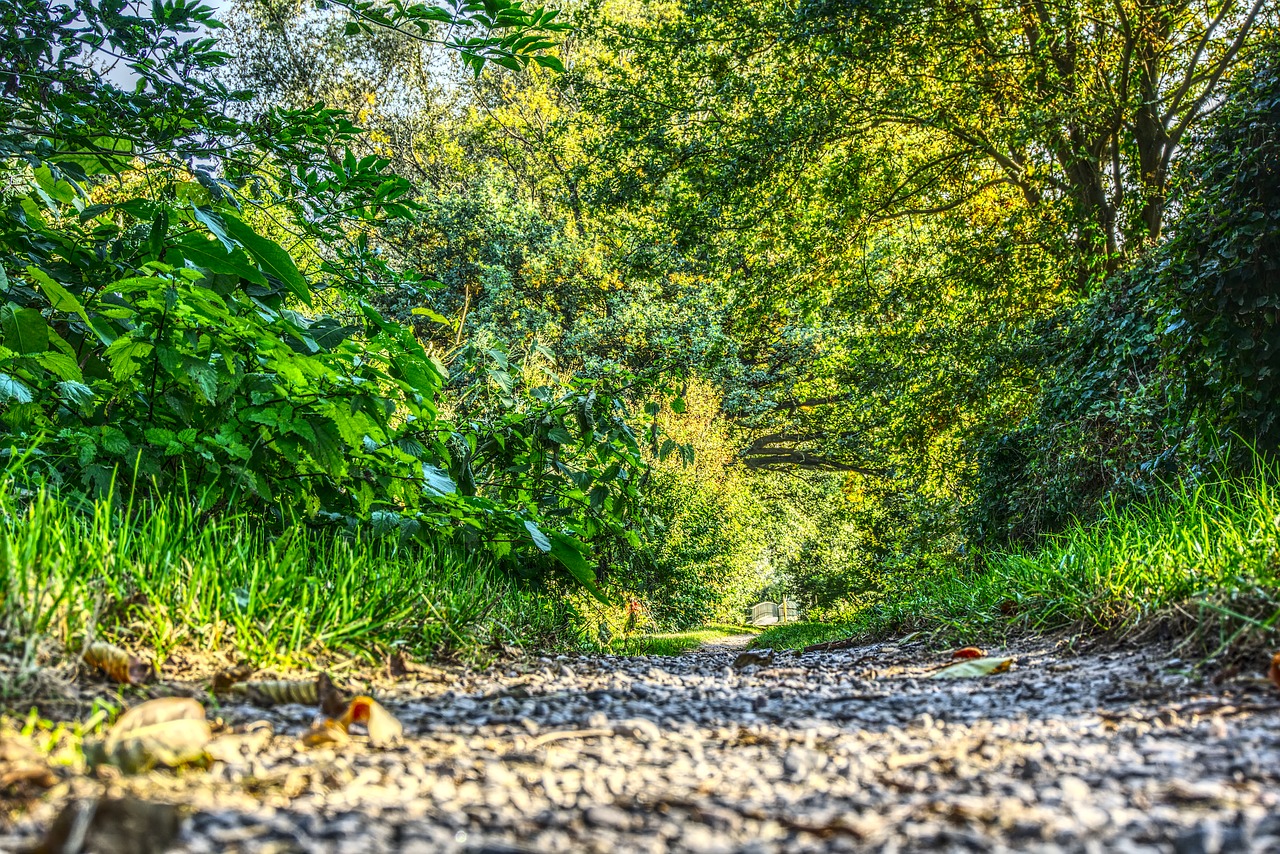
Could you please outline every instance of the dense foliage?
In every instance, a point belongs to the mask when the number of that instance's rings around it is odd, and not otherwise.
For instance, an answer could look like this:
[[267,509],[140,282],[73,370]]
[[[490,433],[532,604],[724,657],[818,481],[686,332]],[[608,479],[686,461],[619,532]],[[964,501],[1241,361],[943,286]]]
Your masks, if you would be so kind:
[[[607,529],[625,535],[643,463],[621,399],[602,381],[530,383],[516,401],[505,357],[494,350],[484,375],[505,392],[481,416],[440,410],[448,370],[401,324],[385,320],[368,299],[391,282],[406,290],[429,286],[418,272],[389,264],[370,236],[416,217],[411,183],[388,170],[389,159],[355,151],[361,132],[344,113],[318,104],[299,109],[272,106],[249,121],[234,115],[249,94],[230,90],[216,75],[228,57],[205,32],[218,30],[209,8],[174,0],[143,13],[112,5],[33,2],[8,7],[3,38],[9,72],[0,105],[5,181],[0,233],[4,293],[0,414],[12,448],[37,462],[25,470],[92,497],[128,489],[185,490],[209,513],[253,507],[269,522],[366,522],[407,535],[477,537],[502,556],[516,542],[552,555],[582,583],[595,588],[583,541]],[[416,26],[424,35],[474,24],[482,33],[448,43],[477,72],[486,59],[516,69],[531,61],[557,68],[544,33],[563,28],[549,14],[499,2],[460,11],[351,5],[348,32]],[[123,56],[127,72],[99,67]]]
[[1065,0],[1031,4],[695,2],[569,4],[565,15],[505,0],[439,5],[243,0],[221,25],[204,6],[165,0],[148,9],[86,0],[21,0],[4,9],[0,106],[0,423],[27,476],[55,483],[67,500],[152,491],[184,494],[205,519],[241,511],[277,534],[297,525],[436,548],[444,541],[527,583],[555,586],[548,569],[563,567],[599,600],[565,591],[566,608],[593,639],[741,617],[756,596],[798,595],[816,615],[869,608],[889,590],[963,577],[994,550],[1030,543],[1115,500],[1164,495],[1172,483],[1240,462],[1244,445],[1275,451],[1278,90],[1274,10],[1262,0],[1226,0],[1211,18],[1186,4]]

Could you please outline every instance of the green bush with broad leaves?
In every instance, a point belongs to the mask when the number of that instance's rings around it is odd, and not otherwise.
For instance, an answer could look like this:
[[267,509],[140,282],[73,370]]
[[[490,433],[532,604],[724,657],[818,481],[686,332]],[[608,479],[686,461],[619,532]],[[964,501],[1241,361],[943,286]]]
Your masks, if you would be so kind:
[[[210,8],[184,0],[158,0],[147,15],[119,2],[16,0],[0,12],[0,426],[9,452],[27,455],[26,471],[59,484],[64,493],[98,497],[131,488],[189,492],[207,514],[232,506],[278,523],[367,523],[403,535],[476,537],[502,552],[541,550],[598,593],[582,541],[608,525],[623,530],[634,509],[632,481],[644,467],[622,415],[620,398],[601,387],[532,388],[522,400],[476,417],[446,418],[439,408],[448,373],[404,325],[386,320],[366,299],[379,288],[420,285],[421,278],[391,266],[377,244],[378,229],[416,216],[412,188],[379,157],[352,154],[361,131],[341,112],[325,108],[273,109],[250,121],[234,117],[247,93],[229,91],[214,74],[227,58],[211,35],[220,27]],[[563,29],[552,13],[503,0],[455,7],[347,5],[354,28],[393,27],[451,47],[477,74],[487,60],[512,68],[531,62],[557,69],[550,36]],[[501,366],[485,368],[502,387]]]

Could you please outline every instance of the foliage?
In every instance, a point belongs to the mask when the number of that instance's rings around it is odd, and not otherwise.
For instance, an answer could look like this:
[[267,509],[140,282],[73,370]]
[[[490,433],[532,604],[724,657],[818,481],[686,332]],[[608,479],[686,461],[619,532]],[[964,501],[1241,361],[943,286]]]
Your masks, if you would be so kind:
[[[108,495],[119,477],[163,491],[190,487],[201,511],[219,511],[235,502],[287,521],[366,520],[409,536],[450,530],[495,541],[502,555],[516,542],[549,554],[594,591],[594,573],[575,534],[589,536],[602,524],[623,528],[631,511],[627,481],[641,466],[635,441],[619,423],[618,398],[602,388],[577,387],[569,396],[533,389],[542,408],[501,417],[493,424],[449,423],[438,410],[447,372],[403,326],[384,319],[365,298],[389,282],[415,288],[422,277],[389,266],[369,235],[416,214],[409,181],[388,172],[388,158],[355,152],[361,133],[345,114],[318,104],[298,109],[272,107],[247,122],[231,112],[247,95],[228,90],[215,74],[227,58],[203,32],[220,27],[209,8],[175,0],[155,6],[150,16],[88,3],[63,7],[32,0],[13,7],[4,22],[12,69],[0,101],[0,148],[6,176],[0,234],[3,348],[0,352],[0,417],[11,444],[37,458],[48,477],[96,498]],[[551,13],[499,0],[455,9],[349,4],[348,31],[412,28],[424,40],[448,24],[446,43],[477,73],[487,59],[503,67],[558,66],[544,34],[564,29]],[[133,89],[122,89],[94,69],[94,60],[125,55]],[[588,514],[542,496],[554,480],[568,482]]]
[[[0,645],[19,655],[28,639],[45,637],[73,648],[92,636],[109,639],[163,658],[176,649],[223,650],[228,648],[262,666],[296,666],[332,654],[355,655],[377,663],[392,646],[419,655],[450,652],[479,657],[490,643],[538,644],[567,642],[567,615],[552,597],[525,591],[489,562],[451,547],[404,547],[394,532],[344,537],[293,526],[278,534],[266,530],[250,515],[231,511],[209,521],[189,495],[137,499],[123,516],[113,503],[104,499],[83,510],[72,507],[48,489],[25,490],[8,477],[0,485]],[[40,647],[30,643],[25,652],[33,656]]]
[[1171,493],[1166,499],[1121,507],[1109,505],[1105,516],[1093,525],[1077,523],[1033,552],[990,555],[983,571],[964,574],[942,574],[906,582],[837,624],[769,629],[756,641],[757,645],[789,648],[846,636],[876,637],[922,629],[938,640],[957,644],[987,640],[999,641],[1013,634],[1070,630],[1119,636],[1167,636],[1180,640],[1191,654],[1239,659],[1275,646],[1280,618],[1276,571],[1280,540],[1275,521],[1280,510],[1275,465],[1260,462],[1256,471],[1246,479],[1210,480]]
[[1169,238],[1148,256],[1112,278],[1060,324],[1053,379],[1047,386],[1041,408],[1016,430],[991,440],[985,450],[971,536],[975,542],[1025,541],[1039,532],[1061,530],[1075,515],[1088,515],[1106,495],[1120,501],[1160,494],[1168,482],[1201,475],[1215,465],[1248,462],[1248,446],[1274,453],[1277,356],[1275,283],[1280,263],[1280,219],[1275,162],[1280,145],[1280,64],[1274,49],[1257,51],[1208,129],[1198,137],[1182,164],[1175,202],[1182,213]]

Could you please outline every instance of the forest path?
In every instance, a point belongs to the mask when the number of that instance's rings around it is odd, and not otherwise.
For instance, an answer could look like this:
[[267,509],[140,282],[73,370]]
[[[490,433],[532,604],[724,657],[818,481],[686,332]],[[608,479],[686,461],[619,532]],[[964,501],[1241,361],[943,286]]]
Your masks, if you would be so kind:
[[[398,748],[300,749],[297,738],[314,715],[310,708],[229,706],[219,712],[229,728],[213,770],[117,780],[110,790],[183,803],[189,812],[176,850],[187,852],[528,852],[1067,851],[1178,852],[1280,851],[1280,697],[1269,683],[1243,679],[1214,687],[1189,678],[1165,650],[1149,647],[1074,655],[1045,642],[999,651],[1016,659],[1011,671],[978,679],[927,679],[948,655],[920,644],[888,644],[802,655],[781,653],[770,666],[732,670],[735,649],[694,652],[670,658],[570,657],[524,659],[487,673],[427,672],[383,687],[379,696],[403,721],[409,741]],[[102,784],[78,777],[69,791],[56,791],[8,836],[0,829],[0,850],[31,840],[68,794],[99,794]]]

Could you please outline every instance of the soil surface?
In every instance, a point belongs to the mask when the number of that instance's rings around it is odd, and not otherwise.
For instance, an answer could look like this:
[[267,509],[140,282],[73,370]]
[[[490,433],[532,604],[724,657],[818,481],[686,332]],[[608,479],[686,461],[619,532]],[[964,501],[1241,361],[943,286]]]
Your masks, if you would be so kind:
[[186,852],[659,852],[940,851],[1203,852],[1280,851],[1280,691],[1253,676],[1213,684],[1188,675],[1190,664],[1154,647],[1078,653],[1049,641],[989,652],[1015,659],[1010,671],[975,679],[929,679],[950,653],[911,642],[805,654],[779,653],[771,663],[732,668],[742,646],[731,642],[675,657],[563,657],[518,659],[485,673],[430,669],[373,686],[376,696],[403,721],[407,740],[399,746],[374,750],[359,736],[351,747],[303,749],[298,739],[316,713],[304,706],[225,705],[209,712],[223,721],[212,768],[107,780],[70,772],[14,826],[0,829],[0,850],[31,845],[69,799],[125,794],[182,805],[183,822],[174,850]]

